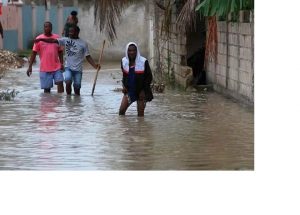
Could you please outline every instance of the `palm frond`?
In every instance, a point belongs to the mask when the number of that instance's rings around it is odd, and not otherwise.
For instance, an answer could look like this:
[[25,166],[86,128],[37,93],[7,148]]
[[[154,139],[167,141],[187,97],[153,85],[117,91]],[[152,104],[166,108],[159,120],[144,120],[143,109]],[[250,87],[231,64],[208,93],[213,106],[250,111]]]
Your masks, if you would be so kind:
[[123,10],[130,5],[134,3],[140,2],[142,0],[95,0],[95,4],[94,2],[95,8],[94,15],[95,25],[99,26],[99,28],[100,32],[104,32],[107,34],[108,38],[109,41],[112,42],[117,38],[116,29],[115,27],[117,23],[119,23]]
[[203,0],[199,2],[195,8],[195,10],[201,12],[199,13],[207,17],[212,16],[222,16],[226,15],[230,13],[234,13],[244,9],[253,10],[254,8],[254,0],[226,0],[228,1],[222,0]]
[[181,27],[178,29],[185,30],[189,28],[192,27],[196,28],[196,14],[195,7],[197,6],[198,2],[198,0],[187,0],[181,10],[178,16],[176,21],[179,26],[184,26],[186,27]]

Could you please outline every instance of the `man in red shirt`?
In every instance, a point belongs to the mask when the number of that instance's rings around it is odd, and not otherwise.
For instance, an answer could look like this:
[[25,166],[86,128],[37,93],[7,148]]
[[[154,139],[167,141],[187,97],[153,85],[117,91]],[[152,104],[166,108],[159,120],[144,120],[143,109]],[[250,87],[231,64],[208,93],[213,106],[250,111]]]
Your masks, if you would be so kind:
[[[44,89],[44,93],[50,93],[51,89],[53,86],[53,80],[57,87],[57,93],[64,93],[63,79],[64,81],[62,70],[64,70],[63,63],[63,48],[58,45],[59,44],[40,42],[42,43],[35,43],[33,47],[33,51],[29,63],[29,67],[27,71],[28,78],[32,73],[32,65],[35,59],[37,54],[39,54],[40,60],[40,77],[41,89]],[[44,22],[44,33],[36,37],[36,39],[43,38],[51,38],[56,39],[60,36],[52,33],[52,22]]]

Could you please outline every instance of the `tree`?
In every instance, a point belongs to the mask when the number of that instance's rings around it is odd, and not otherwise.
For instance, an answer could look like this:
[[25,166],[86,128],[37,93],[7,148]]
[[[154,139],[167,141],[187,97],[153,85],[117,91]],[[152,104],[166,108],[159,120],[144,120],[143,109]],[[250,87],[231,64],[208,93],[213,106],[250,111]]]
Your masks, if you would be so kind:
[[234,13],[239,11],[240,10],[253,10],[254,8],[254,0],[202,0],[204,1],[199,1],[198,5],[196,6],[195,10],[198,11],[204,16],[210,17],[211,16],[225,16],[229,14],[230,13]]

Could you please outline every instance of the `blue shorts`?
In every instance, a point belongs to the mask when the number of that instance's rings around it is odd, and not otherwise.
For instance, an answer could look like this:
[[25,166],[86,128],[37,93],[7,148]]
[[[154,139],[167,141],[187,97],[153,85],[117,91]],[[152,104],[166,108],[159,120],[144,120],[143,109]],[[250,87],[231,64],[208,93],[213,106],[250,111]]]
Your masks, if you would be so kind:
[[56,84],[63,81],[63,75],[61,71],[59,70],[52,72],[40,72],[40,79],[41,89],[51,89],[53,86],[53,79],[55,84]]
[[66,81],[71,81],[73,83],[73,87],[76,89],[80,89],[81,87],[82,75],[82,71],[76,71],[72,70],[67,67],[66,66],[64,74],[65,80]]

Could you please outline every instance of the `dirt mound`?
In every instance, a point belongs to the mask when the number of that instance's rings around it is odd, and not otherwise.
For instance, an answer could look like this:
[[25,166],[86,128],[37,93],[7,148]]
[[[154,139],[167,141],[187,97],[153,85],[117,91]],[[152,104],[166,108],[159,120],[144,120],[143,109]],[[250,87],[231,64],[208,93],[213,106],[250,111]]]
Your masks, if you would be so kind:
[[3,76],[5,71],[11,69],[21,68],[24,64],[25,63],[23,59],[16,54],[12,52],[5,50],[0,50],[0,78]]

